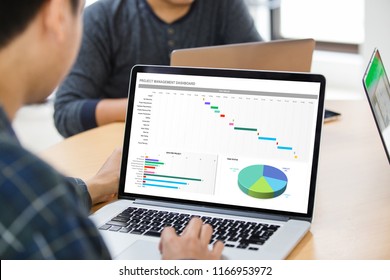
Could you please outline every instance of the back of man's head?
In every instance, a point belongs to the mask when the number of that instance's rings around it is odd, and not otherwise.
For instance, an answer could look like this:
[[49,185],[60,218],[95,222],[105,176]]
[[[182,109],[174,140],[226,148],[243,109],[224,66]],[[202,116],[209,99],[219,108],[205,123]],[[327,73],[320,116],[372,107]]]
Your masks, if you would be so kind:
[[[0,0],[0,48],[2,48],[8,44],[14,37],[23,32],[30,22],[46,2],[52,0]],[[71,2],[72,11],[76,12],[80,0],[66,0]]]

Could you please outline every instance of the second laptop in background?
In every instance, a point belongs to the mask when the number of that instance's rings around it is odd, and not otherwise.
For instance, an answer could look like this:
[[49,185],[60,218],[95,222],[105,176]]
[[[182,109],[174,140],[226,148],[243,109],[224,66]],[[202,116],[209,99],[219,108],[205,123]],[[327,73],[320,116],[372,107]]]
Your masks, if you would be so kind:
[[261,70],[287,71],[298,72],[310,72],[313,53],[315,46],[315,41],[312,39],[300,39],[298,40],[278,40],[267,42],[257,42],[234,44],[216,46],[193,48],[174,50],[171,55],[171,66],[213,67],[222,68],[248,69]]
[[[309,38],[307,39],[285,40],[277,40],[266,42],[257,42],[234,44],[205,47],[191,48],[174,50],[171,55],[171,66],[207,67],[214,68],[246,69],[257,70],[285,71],[296,72],[311,72],[312,59],[315,46],[315,41]],[[324,121],[328,122],[340,119],[341,113],[325,109]]]

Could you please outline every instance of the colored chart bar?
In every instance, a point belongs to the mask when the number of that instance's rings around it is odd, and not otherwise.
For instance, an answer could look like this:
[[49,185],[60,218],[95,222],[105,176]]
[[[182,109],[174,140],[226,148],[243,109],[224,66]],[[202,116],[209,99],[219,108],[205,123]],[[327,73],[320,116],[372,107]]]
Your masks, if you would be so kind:
[[147,156],[145,160],[146,161],[160,162],[158,161],[160,160],[154,159],[149,159]]
[[257,131],[257,129],[256,128],[252,128],[238,127],[234,127],[234,130],[238,130],[249,131]]
[[147,163],[149,164],[144,164],[147,166],[161,167],[159,166],[161,165],[158,165]]
[[220,117],[224,118],[226,116],[223,114],[221,114]]
[[144,181],[156,182],[165,183],[177,184],[182,185],[189,185],[185,182],[169,181],[167,180],[160,180],[152,179],[144,178]]
[[144,174],[155,174],[155,172],[148,171],[144,171]]
[[270,137],[258,137],[259,140],[272,141],[276,141],[276,138]]
[[205,102],[205,105],[210,105],[210,102]]
[[174,189],[178,189],[178,187],[176,186],[169,186],[154,184],[145,184],[147,183],[143,184],[143,186],[159,187],[162,188]]
[[220,113],[220,111],[219,110],[215,110],[215,113]]
[[147,175],[150,176],[165,178],[178,179],[186,180],[195,181],[203,181],[200,179],[192,178],[180,177],[174,176],[162,175],[155,174],[151,175]]
[[292,147],[280,146],[279,146],[276,148],[283,150],[292,150]]
[[234,126],[234,123],[229,123],[230,126]]
[[145,165],[152,165],[153,166],[164,165],[164,163],[160,162],[155,162],[145,161]]
[[145,169],[155,169],[155,166],[144,166]]
[[220,107],[216,106],[211,106],[211,109],[218,109]]

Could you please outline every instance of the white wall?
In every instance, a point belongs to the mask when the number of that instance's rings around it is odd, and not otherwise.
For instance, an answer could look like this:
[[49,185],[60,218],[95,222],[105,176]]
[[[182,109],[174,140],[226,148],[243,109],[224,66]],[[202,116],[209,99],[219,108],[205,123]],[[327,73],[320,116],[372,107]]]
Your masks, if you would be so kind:
[[[326,95],[327,99],[348,99],[365,98],[364,90],[362,86],[362,78],[367,65],[375,47],[379,48],[388,74],[390,73],[390,0],[365,0],[365,15],[364,28],[365,38],[363,43],[360,47],[359,54],[351,54],[324,52],[314,52],[313,61],[312,72],[317,72],[325,75],[327,79],[327,91]],[[351,12],[354,12],[352,7]]]
[[390,23],[390,0],[365,0],[365,43],[361,46],[361,51],[366,65],[367,64],[375,47],[379,49],[386,68],[387,73],[389,74],[390,68],[390,29],[389,31]]
[[326,79],[326,99],[364,99],[364,91],[361,80],[363,76],[364,71],[362,55],[358,54],[353,54],[333,52],[323,51],[315,51],[313,55],[312,67],[311,72],[324,75]]

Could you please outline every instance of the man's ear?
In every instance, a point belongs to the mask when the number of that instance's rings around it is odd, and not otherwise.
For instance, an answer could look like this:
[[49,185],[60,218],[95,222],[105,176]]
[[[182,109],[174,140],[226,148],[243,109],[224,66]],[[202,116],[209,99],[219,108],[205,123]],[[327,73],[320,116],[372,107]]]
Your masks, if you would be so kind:
[[67,26],[71,13],[69,5],[70,5],[69,0],[47,0],[43,7],[41,14],[44,31],[51,35],[54,39],[60,41],[60,42],[65,40]]

